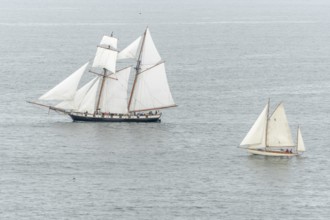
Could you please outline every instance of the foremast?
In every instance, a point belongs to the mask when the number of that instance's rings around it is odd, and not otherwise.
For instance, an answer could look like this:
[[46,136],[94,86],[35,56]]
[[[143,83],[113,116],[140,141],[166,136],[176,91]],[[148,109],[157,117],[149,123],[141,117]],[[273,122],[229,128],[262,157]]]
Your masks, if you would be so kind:
[[113,33],[112,32],[110,37],[103,37],[99,46],[98,47],[97,52],[95,58],[94,57],[93,67],[101,67],[103,71],[103,74],[96,74],[103,78],[100,84],[100,88],[97,96],[97,100],[94,111],[94,114],[97,114],[100,110],[100,106],[101,98],[103,94],[104,86],[107,77],[107,72],[114,73],[116,72],[116,64],[118,51],[117,50],[117,39],[113,37]]
[[100,102],[103,91],[104,85],[106,78],[106,73],[107,71],[104,67],[103,72],[102,81],[101,83],[100,90],[98,94],[97,105],[96,103],[95,112],[96,114],[100,109]]

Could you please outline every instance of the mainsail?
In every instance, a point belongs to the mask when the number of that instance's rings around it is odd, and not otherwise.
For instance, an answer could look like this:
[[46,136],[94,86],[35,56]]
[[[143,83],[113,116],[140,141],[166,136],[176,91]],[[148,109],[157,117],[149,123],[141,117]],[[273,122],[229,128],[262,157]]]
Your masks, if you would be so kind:
[[[164,63],[163,63],[154,43],[151,37],[149,29],[147,28],[143,36],[139,38],[126,48],[122,51],[126,51],[122,57],[126,54],[126,58],[133,57],[138,57],[135,78],[129,102],[129,111],[132,112],[154,110],[176,106],[172,97],[169,87],[166,74],[165,67]],[[136,48],[140,48],[139,55],[136,54]]]
[[288,123],[283,104],[282,102],[276,109],[273,113],[269,119],[268,123],[267,134],[267,146],[272,147],[293,147],[294,145],[291,134],[291,130]]
[[67,100],[71,100],[74,98],[79,82],[89,63],[88,61],[86,64],[85,64],[72,74],[52,89],[40,97],[39,100],[58,100],[62,101]]
[[255,149],[266,146],[265,139],[266,128],[268,115],[268,111],[269,105],[267,104],[247,134],[241,143],[240,146],[246,146],[250,149]]

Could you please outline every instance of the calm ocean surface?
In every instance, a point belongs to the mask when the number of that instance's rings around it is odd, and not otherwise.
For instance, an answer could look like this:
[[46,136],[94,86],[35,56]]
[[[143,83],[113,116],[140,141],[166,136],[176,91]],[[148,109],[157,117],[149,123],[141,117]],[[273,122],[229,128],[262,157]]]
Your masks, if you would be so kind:
[[[330,2],[325,0],[277,1],[268,0],[198,1],[168,0],[164,1],[104,0],[87,1],[69,0],[16,0],[10,1],[0,0],[0,171],[0,219],[238,219],[330,219],[330,213],[330,42]],[[68,117],[27,104],[25,100],[35,100],[83,64],[94,55],[101,37],[114,31],[121,49],[142,34],[148,25],[161,55],[166,62],[169,83],[175,100],[180,107],[163,111],[162,122],[152,124],[72,123]],[[291,159],[251,156],[237,147],[264,107],[269,97],[273,108],[279,101],[284,101],[288,118],[295,138],[297,125],[300,123],[307,151],[304,156]]]

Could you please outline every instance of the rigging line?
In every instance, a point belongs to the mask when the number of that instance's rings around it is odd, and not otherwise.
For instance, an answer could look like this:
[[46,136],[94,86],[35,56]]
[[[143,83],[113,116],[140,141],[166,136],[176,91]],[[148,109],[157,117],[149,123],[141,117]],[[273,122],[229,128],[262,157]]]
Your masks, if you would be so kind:
[[[165,61],[161,61],[163,60],[160,61],[152,66],[138,73],[138,75],[139,75],[148,71],[151,69],[152,69],[160,65],[165,63]],[[148,64],[144,64],[142,65],[146,65]]]
[[282,100],[276,107],[272,113],[269,117],[270,119],[276,111],[283,102]]

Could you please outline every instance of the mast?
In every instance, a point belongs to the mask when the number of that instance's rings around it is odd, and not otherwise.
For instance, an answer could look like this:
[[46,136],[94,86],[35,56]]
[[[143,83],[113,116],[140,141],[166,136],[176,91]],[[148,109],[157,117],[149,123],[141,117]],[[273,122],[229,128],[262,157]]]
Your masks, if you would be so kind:
[[296,152],[298,155],[298,151],[299,137],[299,131],[300,127],[299,124],[297,130],[297,134],[296,147]]
[[104,67],[103,71],[104,69],[104,73],[103,73],[101,85],[98,97],[98,99],[95,111],[97,111],[99,109],[100,101],[102,94],[105,81],[106,77],[106,70]]
[[266,144],[265,149],[267,149],[267,144],[268,140],[267,142],[268,136],[268,126],[269,116],[269,112],[270,98],[268,100],[267,114],[266,123],[265,139],[265,146]]
[[148,26],[144,33],[142,42],[140,51],[139,56],[137,62],[136,68],[134,69],[136,69],[136,73],[133,85],[130,96],[128,107],[128,111],[130,110],[130,106],[132,101],[132,98],[134,91],[137,79],[140,69],[141,61],[142,54],[145,41],[146,35],[148,28]]

